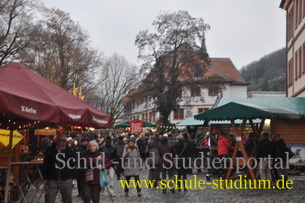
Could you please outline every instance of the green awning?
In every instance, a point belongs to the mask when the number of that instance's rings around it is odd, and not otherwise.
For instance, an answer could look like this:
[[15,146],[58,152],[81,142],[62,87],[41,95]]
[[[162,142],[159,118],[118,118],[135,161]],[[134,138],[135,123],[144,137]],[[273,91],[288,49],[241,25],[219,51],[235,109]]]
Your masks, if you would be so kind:
[[[126,121],[115,125],[115,128],[121,128],[130,127],[130,120],[128,121]],[[143,123],[144,127],[156,127],[156,125],[152,123],[144,121]],[[138,119],[133,119],[136,120]]]
[[292,119],[298,119],[303,117],[305,115],[303,115],[290,111],[273,107],[256,104],[244,103],[229,102],[229,103],[223,105],[212,109],[197,115],[195,115],[195,119],[200,120],[217,120],[246,119],[254,119],[261,118],[259,119],[268,118]]

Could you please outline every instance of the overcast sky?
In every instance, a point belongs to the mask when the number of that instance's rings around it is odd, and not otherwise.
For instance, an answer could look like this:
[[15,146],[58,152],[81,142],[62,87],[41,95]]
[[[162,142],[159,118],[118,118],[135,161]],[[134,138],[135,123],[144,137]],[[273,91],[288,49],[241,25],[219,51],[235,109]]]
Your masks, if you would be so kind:
[[191,16],[203,18],[211,27],[206,36],[206,43],[208,52],[211,57],[229,57],[238,69],[263,56],[269,53],[285,46],[285,11],[279,8],[280,0],[43,0],[46,6],[59,8],[71,14],[72,19],[79,22],[82,27],[87,30],[91,38],[93,47],[97,48],[108,56],[117,53],[125,56],[129,61],[140,65],[140,61],[137,60],[137,49],[134,44],[135,38],[139,31],[146,29],[152,30],[152,23],[161,10],[172,11],[185,10],[189,12]]

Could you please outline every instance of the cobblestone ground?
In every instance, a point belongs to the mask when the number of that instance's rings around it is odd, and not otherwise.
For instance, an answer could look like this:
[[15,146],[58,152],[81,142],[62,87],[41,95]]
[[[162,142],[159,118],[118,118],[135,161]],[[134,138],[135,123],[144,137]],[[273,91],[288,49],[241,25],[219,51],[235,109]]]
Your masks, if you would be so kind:
[[[269,203],[274,202],[281,203],[292,202],[305,203],[305,176],[289,176],[294,182],[294,188],[290,190],[284,189],[285,190],[275,189],[269,190],[255,189],[251,190],[225,189],[213,189],[207,186],[205,189],[192,189],[185,192],[177,192],[173,194],[169,192],[166,194],[162,194],[162,190],[158,189],[142,189],[142,197],[137,197],[136,189],[132,188],[129,193],[129,197],[125,197],[124,192],[118,180],[115,183],[116,196],[112,198],[112,202],[106,190],[101,193],[100,202],[127,203],[165,203],[178,203],[193,202],[197,203],[201,202],[222,203],[228,202],[243,203]],[[84,202],[77,196],[77,189],[73,188],[73,202],[78,203]],[[205,179],[205,173],[197,173],[195,172],[192,174],[197,176],[197,180],[201,179]],[[140,178],[143,179],[147,179],[148,170],[142,171]],[[56,203],[60,203],[61,201],[60,195],[58,195]],[[193,176],[188,174],[189,179],[193,178]]]

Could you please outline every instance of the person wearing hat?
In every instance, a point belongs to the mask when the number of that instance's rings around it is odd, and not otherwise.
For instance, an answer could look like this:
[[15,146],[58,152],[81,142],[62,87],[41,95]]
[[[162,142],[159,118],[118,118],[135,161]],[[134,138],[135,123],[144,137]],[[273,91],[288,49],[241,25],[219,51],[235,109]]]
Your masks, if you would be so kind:
[[[76,156],[80,158],[80,160],[83,158],[85,153],[87,149],[87,147],[89,143],[89,138],[86,136],[80,136],[80,143],[76,148],[76,153],[79,153],[79,156]],[[83,198],[84,193],[83,192],[83,183],[82,179],[83,179],[85,169],[80,168],[76,170],[77,185],[78,189],[78,195],[76,196]],[[81,161],[78,162],[82,164],[84,163]]]
[[[72,180],[75,179],[75,154],[67,145],[67,136],[63,134],[58,136],[55,140],[53,145],[49,147],[46,151],[42,169],[43,178],[44,178],[46,186],[45,201],[49,203],[54,203],[57,195],[58,191],[60,191],[64,203],[72,203]],[[68,161],[72,158],[74,162]]]
[[101,153],[105,153],[105,156],[109,159],[111,163],[111,167],[108,169],[106,169],[106,172],[109,178],[109,189],[110,195],[114,197],[115,196],[114,187],[114,176],[116,172],[116,165],[112,162],[116,162],[118,157],[117,154],[117,150],[112,144],[112,138],[109,136],[108,135],[105,139],[105,144],[101,146],[99,150]]

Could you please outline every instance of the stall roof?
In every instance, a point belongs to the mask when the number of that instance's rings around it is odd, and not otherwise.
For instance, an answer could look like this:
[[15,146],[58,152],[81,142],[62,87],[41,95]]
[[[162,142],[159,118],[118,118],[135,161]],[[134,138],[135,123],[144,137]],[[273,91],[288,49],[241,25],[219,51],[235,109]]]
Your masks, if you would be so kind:
[[266,118],[293,119],[297,119],[304,118],[305,112],[305,98],[255,98],[253,99],[223,99],[215,106],[218,106],[208,111],[202,113],[195,116],[195,119],[202,120],[219,120],[240,119],[249,118],[247,119]]
[[101,128],[104,128],[109,126],[110,115],[107,114],[95,108],[89,104],[81,100],[65,90],[47,80],[34,72],[22,64],[18,63],[11,63],[0,67],[0,121],[7,122],[14,121],[12,128],[16,129],[19,125],[19,122],[32,121],[39,121],[51,123],[56,123],[68,125],[74,125]]
[[224,98],[220,100],[216,107],[218,107],[231,102],[240,103],[245,103],[253,105],[258,105],[267,107],[280,109],[285,110],[289,112],[293,112],[297,114],[305,115],[305,97],[288,97],[290,98],[284,97],[277,97],[275,98],[234,98],[232,99]]

